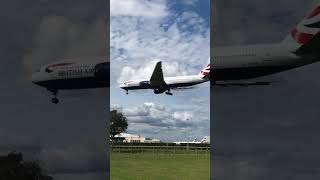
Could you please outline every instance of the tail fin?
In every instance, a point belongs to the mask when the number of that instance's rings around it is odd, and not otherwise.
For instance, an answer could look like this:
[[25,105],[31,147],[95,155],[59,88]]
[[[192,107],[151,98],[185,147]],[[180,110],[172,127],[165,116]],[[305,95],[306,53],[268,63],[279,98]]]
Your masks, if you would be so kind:
[[207,66],[202,69],[198,75],[199,76],[204,79],[204,78],[208,78],[210,73],[211,67],[211,66],[209,63]]
[[[314,7],[298,25],[293,29],[292,29],[290,33],[282,43],[288,47],[290,51],[294,52],[298,52],[301,48],[310,44],[320,32],[320,3],[317,3]],[[318,42],[320,45],[320,40],[319,42]]]

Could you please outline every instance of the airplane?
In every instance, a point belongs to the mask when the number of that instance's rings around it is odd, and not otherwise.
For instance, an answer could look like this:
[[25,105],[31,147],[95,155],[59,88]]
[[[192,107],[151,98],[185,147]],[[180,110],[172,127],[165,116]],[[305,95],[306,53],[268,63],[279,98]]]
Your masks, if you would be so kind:
[[210,136],[205,136],[199,141],[198,142],[196,137],[193,141],[184,141],[172,142],[178,145],[187,144],[210,144]]
[[210,75],[211,85],[216,86],[238,86],[261,85],[269,85],[273,82],[258,82],[252,81],[252,79],[285,71],[291,69],[314,63],[319,61],[320,55],[319,46],[320,48],[320,3],[315,8],[310,11],[304,19],[294,28],[291,31],[283,41],[277,44],[262,44],[242,46],[232,47],[221,47],[213,48],[214,55],[211,58],[213,61],[212,73]]
[[153,72],[150,79],[132,80],[125,81],[125,82],[120,85],[120,88],[126,90],[127,95],[129,90],[148,89],[153,89],[155,95],[156,94],[161,94],[165,92],[165,94],[169,95],[173,95],[170,90],[173,89],[180,89],[187,88],[191,86],[209,81],[210,81],[209,77],[210,71],[210,64],[207,65],[204,69],[200,71],[200,73],[196,75],[182,76],[172,77],[168,77],[164,78],[163,75],[162,66],[162,62],[158,61],[156,64]]
[[94,88],[101,88],[110,87],[109,72],[109,68],[110,64],[104,59],[94,59],[96,60],[82,62],[82,61],[69,60],[56,62],[40,67],[36,72],[32,75],[31,80],[34,84],[44,87],[51,92],[53,96],[51,100],[52,103],[57,104],[60,102],[57,96],[59,90],[85,89]]

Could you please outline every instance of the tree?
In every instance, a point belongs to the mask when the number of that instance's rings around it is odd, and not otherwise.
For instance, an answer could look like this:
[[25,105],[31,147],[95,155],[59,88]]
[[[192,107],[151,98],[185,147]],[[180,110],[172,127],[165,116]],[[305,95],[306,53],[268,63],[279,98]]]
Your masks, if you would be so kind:
[[116,135],[123,132],[126,132],[126,130],[128,126],[127,119],[121,112],[117,112],[117,110],[113,110],[109,113],[111,113],[110,130],[111,139],[113,142],[115,135]]
[[9,180],[22,180],[20,179],[27,180],[52,180],[53,178],[45,174],[43,169],[41,167],[39,162],[35,161],[24,161],[23,158],[22,153],[19,153],[13,152],[11,153],[10,153],[6,156],[0,156],[0,180],[8,179]]

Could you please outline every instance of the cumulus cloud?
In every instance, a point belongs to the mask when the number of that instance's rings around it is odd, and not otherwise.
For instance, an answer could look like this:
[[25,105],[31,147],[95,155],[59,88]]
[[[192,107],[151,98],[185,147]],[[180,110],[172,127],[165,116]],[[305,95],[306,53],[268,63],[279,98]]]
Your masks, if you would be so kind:
[[[106,5],[110,2],[103,0],[79,0],[75,3],[71,1],[50,1],[36,0],[31,2],[13,0],[2,4],[0,14],[2,25],[0,32],[1,40],[1,80],[3,84],[1,88],[3,92],[1,111],[0,148],[0,154],[4,155],[11,151],[22,152],[25,160],[39,160],[50,168],[49,174],[56,170],[63,171],[63,165],[50,156],[55,157],[66,164],[66,170],[70,170],[69,165],[74,165],[73,171],[78,179],[90,170],[94,173],[100,170],[99,163],[105,163],[108,156],[100,155],[99,150],[89,150],[84,146],[72,144],[82,136],[89,137],[96,140],[105,136],[106,132],[104,127],[106,118],[104,110],[107,101],[105,88],[103,93],[95,93],[87,97],[83,96],[79,97],[79,93],[76,93],[77,98],[53,107],[48,101],[49,96],[44,96],[41,90],[30,82],[30,73],[44,64],[67,58],[90,57],[85,59],[90,61],[92,57],[105,56],[107,52],[105,40],[107,36]],[[89,108],[86,104],[85,111],[81,110],[81,100],[91,104]],[[68,175],[60,175],[60,179],[70,179]],[[86,150],[82,151],[64,146],[71,146]],[[100,174],[107,174],[106,167]],[[93,113],[87,120],[88,111]],[[88,130],[88,134],[81,130],[82,128]],[[69,125],[73,120],[77,122]],[[104,150],[104,146],[97,149]],[[88,119],[92,120],[88,125]],[[106,141],[100,143],[105,145]],[[70,164],[68,160],[70,154]],[[76,158],[77,151],[79,156]],[[61,166],[61,168],[54,167]]]
[[[159,137],[163,137],[164,133],[168,131],[168,129],[172,131],[170,135],[173,140],[178,140],[173,138],[181,136],[184,138],[186,138],[185,134],[188,122],[190,128],[194,130],[192,136],[197,137],[198,138],[209,134],[209,130],[208,126],[209,120],[208,109],[204,108],[200,109],[194,109],[191,107],[182,109],[178,107],[171,107],[156,103],[150,102],[146,102],[141,105],[134,107],[119,108],[119,105],[111,105],[111,107],[114,107],[123,112],[128,119],[129,126],[128,128],[128,132],[140,134],[142,133],[146,136]],[[200,115],[207,114],[204,116]]]
[[[117,81],[119,84],[130,79],[149,79],[151,76],[153,72],[154,68],[156,64],[159,60],[153,60],[149,62],[148,62],[142,66],[137,68],[134,68],[130,66],[124,66]],[[163,64],[163,72],[165,77],[177,75],[183,75],[187,74],[185,69],[179,69],[179,65],[178,62],[169,62]]]
[[[211,109],[213,120],[212,130],[214,138],[214,177],[220,179],[319,179],[319,155],[314,152],[320,150],[317,140],[319,136],[318,125],[317,97],[320,86],[317,77],[319,70],[319,64],[314,64],[265,78],[276,78],[281,80],[279,84],[270,87],[230,88],[212,88],[211,95],[213,105]],[[312,3],[312,0],[303,2],[299,1],[279,0],[276,6],[269,1],[262,0],[258,1],[252,0],[239,2],[231,0],[217,2],[218,19],[214,42],[216,46],[227,45],[280,42],[287,34],[304,16]],[[231,7],[230,3],[237,4]]]
[[[162,61],[162,68],[165,77],[198,74],[207,63],[209,55],[210,34],[209,23],[193,10],[197,0],[180,1],[179,7],[171,6],[171,1],[146,1],[134,0],[127,4],[120,5],[128,1],[119,2],[111,1],[111,14],[110,39],[111,89],[118,89],[118,84],[131,79],[149,79],[154,69],[156,62]],[[186,119],[190,118],[190,127],[194,126],[192,135],[199,138],[209,134],[209,118],[208,107],[209,101],[201,110],[197,105],[188,103],[190,99],[185,97],[185,92],[181,92],[166,102],[154,100],[162,96],[152,96],[147,101],[145,96],[141,100],[139,96],[126,98],[128,102],[117,103],[111,107],[124,113],[128,118],[128,133],[141,134],[148,137],[162,138],[175,140],[180,137],[186,140],[186,131],[187,123]],[[155,15],[149,16],[149,11],[143,12],[137,12],[132,6],[134,5],[140,9],[155,9]],[[186,6],[188,10],[182,10],[181,6]],[[111,92],[111,97],[117,93]],[[180,102],[186,105],[181,107]]]
[[[129,77],[140,78],[146,78],[153,70],[155,61],[159,60],[163,61],[163,65],[166,76],[175,75],[181,75],[189,73],[196,73],[205,65],[209,56],[209,52],[210,32],[208,24],[197,14],[192,11],[186,11],[181,13],[177,13],[169,10],[165,17],[157,19],[150,19],[143,16],[135,16],[131,15],[125,16],[111,16],[110,38],[111,54],[111,86],[128,79]],[[137,3],[144,4],[140,1],[134,1]]]
[[[284,39],[293,27],[295,27],[297,23],[301,21],[306,13],[310,8],[312,1],[308,1],[303,4],[301,2],[297,1],[284,0],[278,1],[276,6],[271,1],[259,0],[260,1],[249,0],[241,2],[230,0],[228,1],[216,1],[214,11],[215,9],[215,28],[217,35],[214,37],[213,42],[215,46],[223,46],[247,44],[264,43],[278,43]],[[228,5],[232,3],[232,8]],[[228,8],[228,12],[224,10]],[[278,32],[276,33],[269,33],[271,32]]]
[[28,71],[32,71],[36,69],[45,64],[50,63],[54,61],[59,61],[67,59],[78,59],[80,58],[84,60],[90,61],[90,59],[102,57],[106,55],[106,43],[105,41],[106,23],[104,19],[98,19],[89,26],[86,24],[76,23],[67,18],[63,16],[47,16],[42,18],[42,20],[39,26],[38,32],[35,38],[34,46],[32,48],[29,53],[26,54],[23,61]]
[[116,0],[111,0],[110,3],[110,8],[111,16],[136,16],[148,18],[160,18],[166,16],[168,13],[166,3],[168,2],[165,0],[154,0],[150,1],[140,0],[120,0],[122,1]]
[[[106,161],[108,157],[105,150],[106,149],[105,145],[96,143],[95,143],[94,139],[90,141],[81,142],[70,144],[67,146],[56,147],[56,148],[52,147],[48,148],[44,147],[39,155],[39,159],[45,163],[45,166],[48,171],[53,174],[70,173],[86,173],[99,172],[103,173],[105,170],[107,165]],[[105,159],[105,161],[102,160]]]
[[37,158],[42,149],[42,145],[38,138],[25,132],[15,132],[9,131],[5,129],[1,129],[0,136],[0,151],[1,155],[4,155],[14,151],[23,153],[24,157],[24,159],[28,160],[35,159]]
[[187,4],[190,5],[195,5],[195,3],[196,3],[200,0],[182,0],[182,2]]

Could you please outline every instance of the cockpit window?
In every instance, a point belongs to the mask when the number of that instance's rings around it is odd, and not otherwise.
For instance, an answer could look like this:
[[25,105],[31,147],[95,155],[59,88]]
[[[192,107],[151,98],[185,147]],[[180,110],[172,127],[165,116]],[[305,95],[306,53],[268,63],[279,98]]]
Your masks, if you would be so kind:
[[45,72],[50,73],[54,71],[52,70],[51,69],[47,67],[46,69],[45,67]]

